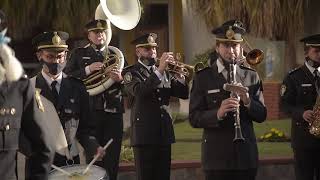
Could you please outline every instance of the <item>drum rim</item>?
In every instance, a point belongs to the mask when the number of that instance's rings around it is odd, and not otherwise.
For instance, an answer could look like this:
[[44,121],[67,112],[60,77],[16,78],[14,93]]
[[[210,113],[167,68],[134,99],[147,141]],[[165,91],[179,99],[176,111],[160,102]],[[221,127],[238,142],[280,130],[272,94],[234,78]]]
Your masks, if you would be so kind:
[[[90,168],[90,169],[93,168],[99,169],[104,171],[104,176],[101,178],[97,180],[103,180],[106,176],[109,180],[109,176],[108,173],[105,169],[101,167],[96,165],[92,165]],[[83,166],[84,168],[87,167],[87,164],[72,164],[74,165],[69,165],[58,167],[63,169],[65,168],[74,167],[79,167]],[[51,176],[49,175],[53,175],[54,172],[60,172],[55,169],[52,169],[49,173],[48,175]]]

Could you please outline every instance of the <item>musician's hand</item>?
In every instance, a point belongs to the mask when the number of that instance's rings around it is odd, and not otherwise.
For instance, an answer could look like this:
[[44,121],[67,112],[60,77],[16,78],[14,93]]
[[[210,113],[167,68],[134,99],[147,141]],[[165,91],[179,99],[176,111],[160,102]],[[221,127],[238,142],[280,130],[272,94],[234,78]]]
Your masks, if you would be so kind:
[[158,71],[162,74],[163,74],[167,66],[170,61],[174,61],[173,53],[171,52],[164,52],[161,57],[159,61],[160,61],[159,64]]
[[303,119],[309,123],[312,123],[314,120],[313,111],[311,110],[306,110],[305,112],[304,110],[302,117],[303,115]]
[[[251,101],[249,96],[248,89],[246,88],[238,88],[237,91],[238,96],[239,94],[240,99],[244,104],[245,105],[249,105],[250,101]],[[240,83],[235,84],[240,87],[245,87]]]
[[244,94],[239,94],[240,99],[243,103],[245,105],[249,105],[251,100],[249,96],[249,93],[242,93]]
[[235,98],[231,98],[231,97],[222,101],[219,110],[218,108],[217,116],[220,118],[224,118],[228,112],[235,111],[238,107],[239,109],[240,104],[239,103],[239,99]]
[[91,64],[90,63],[89,68],[90,72],[93,72],[101,69],[104,65],[102,62],[95,62]]
[[95,156],[99,156],[97,160],[98,161],[102,161],[104,156],[105,156],[105,149],[104,151],[103,147],[99,146],[97,149],[97,154],[96,152]]
[[121,71],[120,71],[117,69],[112,69],[109,74],[110,78],[117,82],[121,82],[123,79],[122,74],[121,76]]

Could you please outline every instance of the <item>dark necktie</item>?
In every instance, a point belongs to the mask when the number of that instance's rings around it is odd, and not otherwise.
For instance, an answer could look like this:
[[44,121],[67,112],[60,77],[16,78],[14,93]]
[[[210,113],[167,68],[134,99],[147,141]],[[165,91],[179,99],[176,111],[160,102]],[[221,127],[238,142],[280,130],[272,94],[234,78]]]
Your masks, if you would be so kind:
[[313,72],[314,76],[314,80],[317,81],[318,81],[319,77],[318,74],[318,70],[316,68]]
[[56,107],[58,100],[58,92],[56,88],[57,81],[53,81],[51,84],[51,89],[53,97],[53,103],[55,107]]

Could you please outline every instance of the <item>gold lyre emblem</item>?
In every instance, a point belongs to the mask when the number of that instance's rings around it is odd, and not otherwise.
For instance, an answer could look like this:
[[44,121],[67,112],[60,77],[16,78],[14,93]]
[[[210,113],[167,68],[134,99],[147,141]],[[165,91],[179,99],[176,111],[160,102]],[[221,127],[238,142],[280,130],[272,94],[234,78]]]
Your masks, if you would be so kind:
[[35,92],[35,99],[37,103],[38,107],[40,111],[44,112],[44,108],[41,98],[40,93],[41,89],[36,89]]
[[54,36],[52,37],[52,41],[53,45],[59,45],[61,41],[61,39],[57,33],[58,32],[54,32]]
[[232,29],[232,26],[229,26],[229,28],[226,32],[225,36],[229,39],[232,39],[234,37],[235,33]]
[[98,20],[97,27],[98,28],[103,28],[103,26],[101,22],[99,21]]

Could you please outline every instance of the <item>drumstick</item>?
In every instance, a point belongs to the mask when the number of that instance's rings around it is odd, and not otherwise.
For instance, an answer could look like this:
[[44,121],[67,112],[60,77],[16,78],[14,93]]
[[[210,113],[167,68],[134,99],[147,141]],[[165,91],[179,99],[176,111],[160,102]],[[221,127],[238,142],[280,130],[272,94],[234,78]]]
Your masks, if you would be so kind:
[[66,171],[61,168],[58,167],[53,164],[52,163],[51,167],[57,170],[58,171],[59,171],[64,174],[70,176],[72,176],[72,174]]
[[[97,155],[96,155],[93,160],[92,160],[81,174],[83,174],[87,173],[91,166],[96,162],[100,155],[101,154]],[[105,151],[109,145],[110,145],[113,141],[112,137],[103,148]]]

